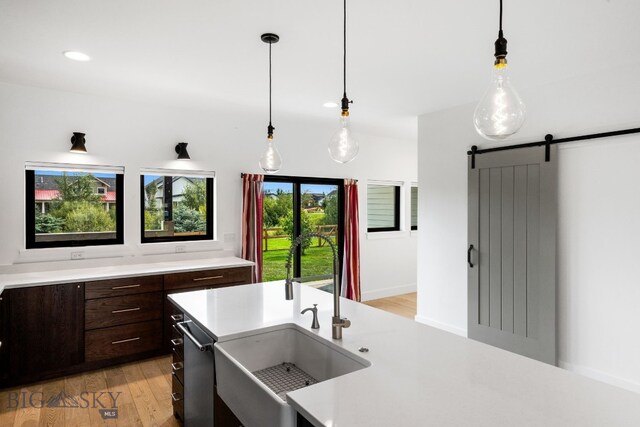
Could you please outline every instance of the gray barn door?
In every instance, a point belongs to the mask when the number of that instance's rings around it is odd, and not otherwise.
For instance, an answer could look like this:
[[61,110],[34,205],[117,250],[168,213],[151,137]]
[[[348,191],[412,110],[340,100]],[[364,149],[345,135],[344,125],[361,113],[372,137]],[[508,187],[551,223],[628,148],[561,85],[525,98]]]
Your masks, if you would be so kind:
[[551,364],[556,365],[556,255],[557,177],[556,168],[557,150],[552,145],[550,162],[545,162],[544,147],[538,147],[488,153],[477,155],[473,170],[469,159],[468,182],[469,199],[468,230],[468,337]]

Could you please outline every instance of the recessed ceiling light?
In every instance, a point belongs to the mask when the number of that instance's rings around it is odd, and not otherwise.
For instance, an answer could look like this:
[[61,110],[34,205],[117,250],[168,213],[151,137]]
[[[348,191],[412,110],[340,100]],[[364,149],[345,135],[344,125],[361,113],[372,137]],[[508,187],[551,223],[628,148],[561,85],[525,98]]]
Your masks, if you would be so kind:
[[81,52],[75,51],[64,51],[63,54],[66,58],[73,60],[82,62],[86,62],[91,60],[91,57]]
[[323,105],[324,107],[329,108],[334,108],[338,107],[338,104],[334,102],[325,102]]

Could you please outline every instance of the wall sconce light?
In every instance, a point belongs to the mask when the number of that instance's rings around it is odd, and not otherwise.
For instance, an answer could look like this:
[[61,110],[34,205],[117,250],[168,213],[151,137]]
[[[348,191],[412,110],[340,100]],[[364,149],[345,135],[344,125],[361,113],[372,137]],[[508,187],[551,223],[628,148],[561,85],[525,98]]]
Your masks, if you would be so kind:
[[190,159],[190,157],[186,147],[187,147],[188,143],[184,142],[179,142],[175,147],[175,152],[178,154],[177,159],[182,160],[186,160]]
[[87,153],[87,151],[85,147],[85,133],[77,132],[73,132],[73,136],[71,138],[72,148],[71,146],[70,152],[77,153]]

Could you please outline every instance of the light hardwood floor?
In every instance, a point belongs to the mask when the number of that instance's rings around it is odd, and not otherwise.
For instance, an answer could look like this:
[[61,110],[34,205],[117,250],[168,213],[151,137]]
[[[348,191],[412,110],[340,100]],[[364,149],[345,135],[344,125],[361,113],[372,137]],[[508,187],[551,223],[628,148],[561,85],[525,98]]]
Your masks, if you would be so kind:
[[[55,426],[82,427],[105,426],[131,427],[140,426],[146,427],[157,426],[167,427],[180,425],[173,416],[171,397],[171,356],[166,356],[132,363],[11,389],[0,390],[0,427]],[[416,313],[416,293],[368,301],[364,304],[413,319]],[[88,408],[62,407],[47,407],[47,399],[64,391],[67,402],[74,398],[81,406],[86,406],[85,401],[89,402]],[[118,411],[118,419],[103,420],[99,410],[101,404],[110,409],[112,400],[109,394],[116,396],[116,404]],[[40,400],[46,401],[42,408],[34,407],[28,404],[29,396],[33,396],[34,406],[40,406]],[[98,400],[97,405],[93,404],[94,393]],[[23,406],[24,396],[27,396],[27,404]],[[16,396],[20,396],[17,409]]]
[[[72,427],[113,426],[131,427],[140,426],[180,426],[173,416],[171,397],[171,356],[165,356],[139,362],[127,364],[12,389],[0,390],[0,427],[11,426],[68,426]],[[57,407],[47,408],[47,400],[61,392],[65,392],[68,403],[73,399],[81,406],[89,406],[85,408],[69,407],[63,408]],[[117,419],[103,420],[99,410],[101,404],[108,409],[112,407],[112,399],[108,393],[115,397],[118,414]],[[40,406],[40,400],[46,401],[43,408],[32,407],[28,402],[31,395],[36,406]],[[20,401],[16,409],[16,396],[20,396]],[[23,396],[27,396],[27,404],[23,405]]]
[[366,301],[365,304],[377,308],[405,317],[409,318],[413,320],[415,318],[417,311],[416,305],[417,293],[408,293],[410,294],[405,294],[381,299]]

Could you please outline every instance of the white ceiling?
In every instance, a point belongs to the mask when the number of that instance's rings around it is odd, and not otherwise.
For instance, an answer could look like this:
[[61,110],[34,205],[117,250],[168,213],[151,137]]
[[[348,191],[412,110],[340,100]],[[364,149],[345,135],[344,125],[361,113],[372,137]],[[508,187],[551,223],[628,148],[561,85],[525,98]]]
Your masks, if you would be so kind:
[[[267,46],[258,39],[263,32],[276,32],[282,38],[274,48],[274,108],[279,114],[294,113],[322,117],[337,116],[337,111],[323,108],[322,103],[341,98],[341,0],[0,0],[0,81],[92,94],[132,98],[192,108],[218,108],[226,106],[266,110],[267,102]],[[349,0],[349,96],[356,101],[352,108],[352,120],[376,125],[401,136],[415,135],[416,115],[478,100],[490,79],[494,41],[496,37],[498,0]],[[509,57],[515,87],[529,88],[640,61],[639,0],[505,0],[505,34],[509,42]],[[72,62],[61,55],[63,50],[80,50],[94,59],[87,63]]]

